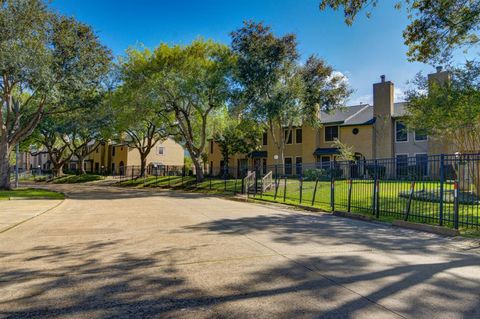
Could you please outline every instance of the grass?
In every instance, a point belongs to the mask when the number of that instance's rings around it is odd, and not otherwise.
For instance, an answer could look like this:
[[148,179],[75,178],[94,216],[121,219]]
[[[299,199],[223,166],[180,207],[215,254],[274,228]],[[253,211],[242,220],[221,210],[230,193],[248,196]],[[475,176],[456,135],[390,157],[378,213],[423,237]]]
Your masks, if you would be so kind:
[[103,176],[94,174],[84,174],[82,175],[67,175],[56,178],[52,180],[52,183],[57,184],[69,184],[82,183],[100,180],[104,179],[103,178]]
[[0,200],[7,200],[11,198],[39,199],[64,199],[64,195],[60,193],[46,190],[29,188],[19,188],[12,190],[0,190]]

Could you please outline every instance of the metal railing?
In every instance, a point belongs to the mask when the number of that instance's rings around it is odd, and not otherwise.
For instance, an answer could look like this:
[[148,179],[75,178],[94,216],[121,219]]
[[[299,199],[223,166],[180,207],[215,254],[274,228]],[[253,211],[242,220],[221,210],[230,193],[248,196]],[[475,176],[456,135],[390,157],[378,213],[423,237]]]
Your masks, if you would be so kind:
[[140,185],[150,187],[163,187],[204,190],[234,194],[243,193],[262,200],[316,207],[329,211],[333,210],[372,215],[377,218],[398,219],[457,228],[480,228],[480,154],[469,154],[459,155],[446,154],[433,156],[420,155],[413,157],[399,156],[395,158],[370,160],[346,161],[335,161],[319,163],[306,163],[294,165],[265,165],[254,167],[236,167],[208,168],[204,169],[205,180],[197,182],[194,170],[180,166],[149,168],[142,174],[139,167],[125,167],[119,175],[119,182],[128,185]]

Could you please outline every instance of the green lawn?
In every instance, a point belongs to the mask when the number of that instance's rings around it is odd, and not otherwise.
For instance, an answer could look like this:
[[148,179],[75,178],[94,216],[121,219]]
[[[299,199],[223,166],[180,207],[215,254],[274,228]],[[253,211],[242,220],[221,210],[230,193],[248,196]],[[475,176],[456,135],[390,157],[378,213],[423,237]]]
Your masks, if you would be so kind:
[[52,183],[57,184],[67,184],[82,183],[100,180],[104,179],[103,178],[103,176],[94,174],[85,174],[81,175],[67,175],[53,179]]
[[[309,181],[304,181],[300,192],[300,182],[295,179],[280,180],[276,199],[274,189],[262,194],[257,194],[256,197],[269,201],[291,204],[301,204],[320,208],[327,211],[331,211],[330,198],[331,194],[329,181],[319,182],[315,194],[315,182]],[[402,192],[409,192],[412,182],[404,181],[382,181],[379,185],[379,203],[380,215],[387,220],[404,219],[407,208],[408,198],[398,196]],[[354,180],[351,187],[350,212],[373,215],[373,181],[363,180]],[[422,200],[411,200],[409,220],[423,223],[438,224],[440,212],[440,203]],[[334,195],[335,209],[341,211],[348,211],[349,185],[348,181],[341,180],[335,182]],[[480,213],[478,204],[473,205],[459,204],[459,218],[460,226],[464,223],[480,223]],[[454,208],[453,203],[443,203],[443,210],[444,224],[452,225],[454,220]],[[415,190],[423,190],[431,192],[439,192],[439,182],[416,182]],[[450,192],[454,187],[450,184],[445,184],[444,192]],[[302,198],[300,202],[300,194]]]
[[11,198],[39,199],[64,199],[64,195],[60,193],[46,190],[29,188],[18,188],[20,189],[8,190],[0,190],[0,200],[7,200]]

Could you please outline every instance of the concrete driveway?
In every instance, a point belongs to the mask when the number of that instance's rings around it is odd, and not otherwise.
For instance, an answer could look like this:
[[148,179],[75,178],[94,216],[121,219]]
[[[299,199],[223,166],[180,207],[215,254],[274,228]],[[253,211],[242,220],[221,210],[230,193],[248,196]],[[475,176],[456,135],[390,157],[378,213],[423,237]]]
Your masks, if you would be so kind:
[[480,256],[454,240],[429,234],[324,215],[237,202],[194,194],[166,192],[159,193],[94,186],[59,186],[71,196],[57,207],[18,226],[0,234],[0,317],[7,318],[376,318],[480,318]]

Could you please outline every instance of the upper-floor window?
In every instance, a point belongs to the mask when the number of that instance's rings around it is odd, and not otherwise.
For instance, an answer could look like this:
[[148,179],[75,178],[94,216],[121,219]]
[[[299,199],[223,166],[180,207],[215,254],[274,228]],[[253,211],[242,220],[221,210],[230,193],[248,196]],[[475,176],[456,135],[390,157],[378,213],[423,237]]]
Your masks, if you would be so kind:
[[165,148],[163,147],[158,147],[157,151],[158,155],[164,155],[165,153]]
[[421,131],[417,131],[417,129],[414,133],[415,137],[415,141],[426,141],[428,138],[427,134],[424,132],[420,130]]
[[395,121],[395,141],[398,142],[404,142],[408,141],[408,136],[406,127],[403,123],[399,121]]
[[268,143],[268,136],[267,132],[264,132],[262,138],[263,145],[267,145]]
[[303,143],[302,142],[302,137],[303,139],[302,133],[302,129],[300,128],[298,129],[296,129],[296,134],[295,139],[297,144]]
[[112,156],[115,156],[115,146],[112,146]]
[[327,126],[329,127],[325,127],[325,141],[333,141],[336,139],[338,139],[338,126]]
[[284,135],[284,139],[285,137],[286,144],[292,144],[292,130],[285,130]]
[[213,154],[213,150],[214,144],[213,140],[210,140],[210,153]]

